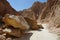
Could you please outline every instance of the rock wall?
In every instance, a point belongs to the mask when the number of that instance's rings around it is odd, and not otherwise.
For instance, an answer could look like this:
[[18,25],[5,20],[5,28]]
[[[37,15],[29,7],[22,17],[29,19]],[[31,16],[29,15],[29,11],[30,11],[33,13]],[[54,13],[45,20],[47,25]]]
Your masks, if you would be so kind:
[[[33,5],[29,8],[22,11],[19,11],[20,14],[24,15],[24,16],[28,14],[28,15],[31,15],[31,16],[27,16],[34,19],[35,16],[35,19],[37,20],[39,15],[44,7],[45,7],[46,4],[46,2],[45,3],[42,3],[38,1],[33,3]],[[26,14],[23,13],[28,12]],[[34,15],[34,17],[32,17]],[[34,14],[32,15],[32,14]]]
[[46,7],[42,10],[41,15],[40,15],[38,20],[40,20],[37,22],[43,23],[41,24],[45,23],[49,26],[47,27],[49,31],[57,34],[60,34],[60,30],[59,32],[60,28],[60,0],[51,0],[53,1],[49,0],[48,1]]

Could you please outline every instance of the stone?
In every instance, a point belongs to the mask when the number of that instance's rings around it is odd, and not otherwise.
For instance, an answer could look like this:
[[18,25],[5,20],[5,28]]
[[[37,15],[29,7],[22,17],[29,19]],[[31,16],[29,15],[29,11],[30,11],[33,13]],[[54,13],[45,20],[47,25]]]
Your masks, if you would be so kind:
[[5,40],[6,39],[5,36],[1,35],[0,36],[0,40]]
[[4,21],[6,25],[10,25],[7,27],[11,26],[15,28],[18,28],[22,30],[28,30],[29,29],[29,25],[28,24],[22,16],[15,15],[7,14],[6,14],[3,19],[3,21]]

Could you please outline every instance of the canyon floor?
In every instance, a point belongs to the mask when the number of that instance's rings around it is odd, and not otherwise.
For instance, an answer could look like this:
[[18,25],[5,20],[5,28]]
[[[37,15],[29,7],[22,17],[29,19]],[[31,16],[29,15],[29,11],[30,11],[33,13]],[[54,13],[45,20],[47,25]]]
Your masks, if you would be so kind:
[[[20,40],[60,40],[60,39],[57,38],[59,37],[55,34],[49,32],[46,28],[45,24],[43,24],[44,29],[41,29],[41,31],[31,31],[27,33],[29,34],[27,34],[23,37],[18,39]],[[18,40],[17,38],[16,40]]]

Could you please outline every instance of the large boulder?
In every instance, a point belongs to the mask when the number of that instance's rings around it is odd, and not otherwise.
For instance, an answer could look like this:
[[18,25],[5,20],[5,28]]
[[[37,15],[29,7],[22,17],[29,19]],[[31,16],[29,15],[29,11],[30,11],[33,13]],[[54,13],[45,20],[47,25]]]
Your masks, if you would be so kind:
[[3,21],[4,21],[6,25],[10,25],[7,27],[12,26],[15,28],[18,28],[24,30],[25,30],[29,29],[29,25],[28,24],[22,16],[15,15],[7,14],[3,17]]
[[35,29],[33,30],[40,29],[38,25],[37,27],[37,19],[36,21],[35,15],[33,11],[29,9],[25,9],[27,10],[23,10],[23,12],[21,14],[25,19],[30,26],[30,29]]
[[[3,18],[3,22],[6,24],[1,28],[4,28],[3,31],[4,32],[9,36],[11,36],[11,35],[16,37],[20,37],[26,33],[24,32],[30,29],[30,27],[26,21],[22,16],[18,15],[6,14],[5,15]],[[6,30],[6,28],[7,28],[7,29]],[[8,31],[9,30],[11,31]]]

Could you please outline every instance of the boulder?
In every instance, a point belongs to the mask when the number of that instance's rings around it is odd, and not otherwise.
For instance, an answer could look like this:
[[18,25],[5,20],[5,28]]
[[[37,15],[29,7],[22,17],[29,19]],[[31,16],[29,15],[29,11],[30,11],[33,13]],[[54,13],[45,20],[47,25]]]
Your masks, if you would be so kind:
[[29,25],[28,24],[22,16],[15,15],[7,14],[3,17],[3,21],[4,21],[6,25],[10,25],[7,27],[12,26],[15,28],[18,28],[22,30],[28,30],[29,29]]
[[29,10],[23,10],[23,13],[22,11],[21,16],[23,16],[25,20],[26,20],[30,27],[30,29],[34,29],[35,30],[40,29],[37,25],[37,20],[36,20],[34,12],[32,10],[28,9]]

